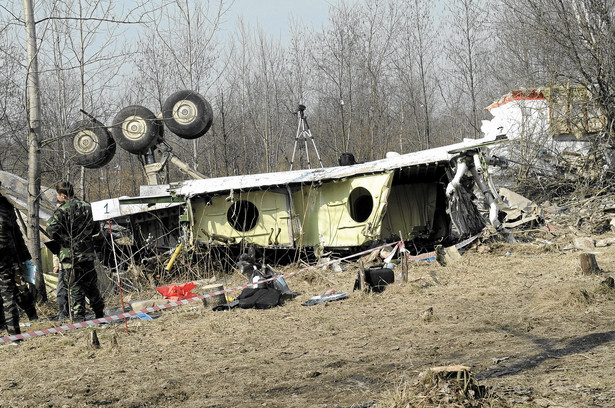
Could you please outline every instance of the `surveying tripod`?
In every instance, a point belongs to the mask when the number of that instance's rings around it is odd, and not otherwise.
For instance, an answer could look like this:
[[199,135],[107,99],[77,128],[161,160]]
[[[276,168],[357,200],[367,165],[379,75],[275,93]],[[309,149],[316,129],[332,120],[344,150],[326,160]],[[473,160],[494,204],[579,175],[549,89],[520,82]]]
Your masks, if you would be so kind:
[[292,171],[297,147],[300,138],[303,138],[308,168],[311,169],[308,147],[308,138],[311,139],[312,144],[314,148],[315,153],[322,169],[324,167],[320,156],[315,143],[314,138],[310,130],[308,125],[306,116],[304,112],[306,108],[304,105],[300,104],[297,110],[298,122],[298,126],[291,160],[290,167]]

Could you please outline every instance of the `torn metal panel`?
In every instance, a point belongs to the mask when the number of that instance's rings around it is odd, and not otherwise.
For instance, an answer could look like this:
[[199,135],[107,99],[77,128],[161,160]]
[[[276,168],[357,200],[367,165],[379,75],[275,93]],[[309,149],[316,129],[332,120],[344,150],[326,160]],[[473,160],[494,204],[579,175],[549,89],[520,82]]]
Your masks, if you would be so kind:
[[[416,248],[432,247],[435,243],[444,244],[477,233],[486,223],[472,201],[472,188],[488,175],[483,172],[481,151],[483,147],[502,142],[505,138],[498,137],[464,141],[456,144],[403,155],[389,155],[385,159],[345,166],[184,181],[160,186],[142,186],[140,197],[119,197],[92,203],[96,220],[114,219],[114,236],[121,229],[116,242],[125,242],[130,262],[138,262],[135,252],[144,261],[168,254],[180,242],[192,251],[214,248],[236,250],[251,245],[264,249],[296,250],[309,247],[315,252],[326,249],[352,250],[380,241],[412,240]],[[457,176],[453,177],[455,166],[460,167]]]
[[[0,170],[0,182],[2,194],[25,216],[28,208],[28,181],[14,174]],[[46,228],[46,223],[55,210],[56,194],[54,189],[43,186],[41,186],[41,194],[39,202],[40,204],[39,216],[41,227]]]
[[[486,108],[494,117],[489,121],[482,121],[481,130],[488,138],[500,134],[506,134],[511,143],[495,146],[490,154],[508,160],[512,167],[524,166],[530,168],[534,174],[558,177],[562,175],[577,177],[575,173],[582,169],[588,158],[596,154],[596,142],[600,142],[599,132],[603,131],[605,123],[604,116],[585,86],[577,85],[570,85],[528,89],[515,90]],[[598,156],[612,169],[614,153],[610,146],[599,146]],[[574,163],[570,155],[577,155],[583,159],[580,163]],[[582,174],[586,178],[593,179],[596,174]]]
[[506,215],[503,221],[503,226],[506,228],[514,228],[524,224],[532,223],[541,219],[542,217],[542,209],[532,201],[506,188],[500,188],[499,193],[502,202],[500,208]]

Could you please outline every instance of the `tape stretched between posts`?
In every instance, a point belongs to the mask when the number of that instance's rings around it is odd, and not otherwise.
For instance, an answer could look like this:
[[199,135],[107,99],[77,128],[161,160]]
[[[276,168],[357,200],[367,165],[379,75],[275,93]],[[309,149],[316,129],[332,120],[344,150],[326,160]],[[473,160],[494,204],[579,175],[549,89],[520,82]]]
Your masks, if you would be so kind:
[[[224,290],[217,291],[187,299],[172,302],[125,313],[69,324],[47,329],[33,331],[15,335],[0,337],[0,344],[2,343],[42,336],[48,334],[53,334],[77,329],[85,327],[94,327],[100,324],[113,322],[125,319],[129,317],[135,317],[140,314],[145,314],[178,306],[183,305],[207,298],[213,297],[254,286],[254,283],[249,283]],[[307,267],[281,275],[259,281],[258,284],[271,281],[278,279],[289,277],[308,270],[320,268],[331,264],[350,259],[384,248],[400,244],[396,242],[387,244],[344,257],[319,264]]]

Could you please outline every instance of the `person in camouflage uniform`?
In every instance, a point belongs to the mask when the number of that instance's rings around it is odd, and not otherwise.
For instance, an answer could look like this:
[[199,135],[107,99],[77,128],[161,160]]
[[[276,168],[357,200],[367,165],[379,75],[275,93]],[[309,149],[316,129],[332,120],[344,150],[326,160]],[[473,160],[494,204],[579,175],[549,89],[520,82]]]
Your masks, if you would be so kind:
[[23,279],[21,275],[21,263],[31,258],[20,229],[17,223],[14,206],[9,202],[7,198],[0,194],[0,331],[5,330],[11,335],[20,334],[19,317],[17,306],[18,300],[25,309],[25,303],[32,301],[28,308],[34,308],[33,299],[20,298],[20,290],[23,286]]
[[60,182],[56,187],[57,199],[63,204],[55,210],[53,215],[48,221],[47,231],[50,237],[58,243],[61,247],[58,257],[64,273],[64,281],[68,289],[73,321],[84,321],[86,310],[86,298],[88,299],[97,319],[104,316],[104,301],[98,288],[97,276],[94,263],[96,255],[94,251],[93,235],[97,234],[100,229],[99,224],[93,221],[91,206],[88,202],[75,198],[73,186],[68,182]]

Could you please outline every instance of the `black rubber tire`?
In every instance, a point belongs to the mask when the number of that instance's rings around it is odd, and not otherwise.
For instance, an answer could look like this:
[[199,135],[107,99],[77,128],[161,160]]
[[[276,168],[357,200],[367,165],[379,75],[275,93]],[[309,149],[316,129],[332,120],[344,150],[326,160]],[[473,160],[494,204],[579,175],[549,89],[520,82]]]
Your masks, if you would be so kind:
[[114,156],[116,149],[116,144],[109,131],[102,123],[91,119],[77,121],[72,124],[67,132],[70,138],[69,149],[72,153],[70,156],[73,162],[86,168],[99,168],[109,163]]
[[195,139],[205,134],[211,126],[213,121],[213,112],[210,104],[203,96],[196,92],[189,90],[183,90],[174,93],[164,101],[162,113],[164,123],[171,132],[184,139]]
[[149,149],[159,143],[162,139],[163,129],[161,121],[148,109],[142,106],[136,105],[130,105],[120,110],[113,119],[111,130],[113,137],[119,146],[128,151],[135,154],[144,153]]

